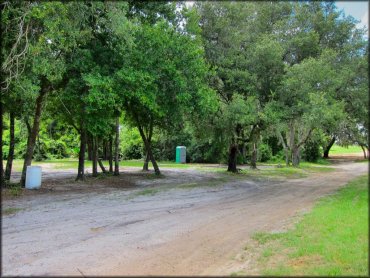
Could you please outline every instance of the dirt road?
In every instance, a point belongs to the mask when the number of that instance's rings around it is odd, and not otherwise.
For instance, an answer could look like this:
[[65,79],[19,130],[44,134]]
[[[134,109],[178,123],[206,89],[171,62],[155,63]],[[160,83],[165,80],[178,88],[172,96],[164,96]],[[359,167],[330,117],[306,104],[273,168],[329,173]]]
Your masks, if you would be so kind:
[[[336,164],[334,172],[315,174],[303,179],[252,181],[248,178],[234,177],[221,174],[187,169],[181,170],[163,169],[164,179],[149,179],[134,173],[121,174],[121,180],[126,179],[126,186],[98,187],[85,184],[85,189],[73,190],[28,195],[18,199],[3,201],[3,209],[14,207],[24,209],[13,215],[3,216],[2,229],[2,275],[157,275],[230,275],[232,258],[242,249],[249,236],[259,230],[278,230],[298,212],[308,209],[319,197],[332,192],[354,177],[367,173],[368,163],[345,163]],[[62,184],[68,187],[68,180]]]

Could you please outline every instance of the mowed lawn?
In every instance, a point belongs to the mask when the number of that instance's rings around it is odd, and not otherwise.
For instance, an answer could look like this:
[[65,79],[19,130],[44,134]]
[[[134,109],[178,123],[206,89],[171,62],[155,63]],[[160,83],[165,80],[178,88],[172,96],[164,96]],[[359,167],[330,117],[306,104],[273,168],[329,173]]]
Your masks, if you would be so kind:
[[[52,164],[52,169],[77,169],[78,165],[78,158],[67,158],[65,159],[56,159],[41,161],[33,161],[31,165],[39,165]],[[344,154],[362,153],[361,147],[353,145],[346,147],[342,147],[335,144],[331,149],[329,155]],[[201,163],[182,164],[178,164],[172,161],[161,161],[157,163],[161,167],[175,168],[204,167]],[[143,167],[143,160],[124,160],[120,162],[120,166],[125,167]],[[19,159],[15,159],[13,163],[13,171],[21,171],[23,164],[23,160]],[[86,161],[84,166],[88,168],[92,166],[92,162],[87,160]],[[313,164],[330,164],[322,159],[317,163]],[[104,167],[109,167],[108,161],[103,161]],[[263,165],[267,165],[269,163],[260,163]],[[151,161],[148,167],[152,167]],[[280,161],[280,163],[284,163],[284,161]],[[300,166],[305,166],[304,163]],[[321,161],[325,162],[327,163],[322,163]],[[272,163],[274,165],[278,163]]]
[[[305,177],[308,172],[321,172],[334,170],[333,168],[325,167],[325,165],[330,165],[330,162],[320,159],[317,163],[301,162],[300,167],[296,168],[292,167],[285,167],[284,165],[280,168],[273,167],[279,163],[258,163],[258,166],[270,165],[271,168],[266,169],[262,168],[261,171],[253,171],[248,168],[242,171],[242,175],[259,176],[266,176],[299,177]],[[226,172],[227,165],[215,164],[189,163],[181,164],[171,161],[157,161],[159,167],[170,168],[180,168],[178,169],[194,168],[198,170],[207,171]],[[48,166],[48,169],[53,170],[69,170],[73,169],[77,170],[78,166],[78,160],[74,157],[69,159],[58,159],[39,161],[33,161],[31,165],[38,166]],[[120,167],[128,167],[143,168],[143,160],[124,160],[120,162]],[[23,160],[15,159],[13,162],[13,171],[21,171],[23,166]],[[92,161],[85,160],[85,169],[91,169],[92,165]],[[103,161],[104,167],[109,168],[109,161]],[[153,169],[151,161],[148,168]]]
[[[58,159],[39,161],[33,161],[31,165],[38,166],[49,165],[53,169],[57,170],[68,169],[76,169],[77,171],[78,165],[78,160],[75,158],[71,158],[69,159]],[[189,164],[180,164],[170,161],[164,161],[162,162],[158,162],[159,167],[178,168],[186,168],[190,167]],[[143,160],[124,160],[120,162],[120,167],[143,167]],[[21,171],[23,166],[23,160],[15,159],[13,163],[13,171]],[[92,168],[92,161],[86,160],[85,163],[85,168]],[[104,167],[109,168],[109,161],[103,161]],[[152,163],[150,162],[148,167],[152,167]],[[192,164],[195,165],[197,164]]]
[[293,229],[283,233],[266,233],[262,232],[256,233],[253,237],[258,243],[261,248],[258,256],[259,268],[263,275],[310,275],[333,276],[341,275],[368,276],[369,233],[368,226],[368,176],[363,176],[350,182],[343,188],[333,195],[322,198],[310,212],[304,216],[300,222]]
[[329,155],[346,154],[363,153],[363,152],[360,146],[356,145],[351,145],[347,147],[344,147],[334,144],[330,150]]

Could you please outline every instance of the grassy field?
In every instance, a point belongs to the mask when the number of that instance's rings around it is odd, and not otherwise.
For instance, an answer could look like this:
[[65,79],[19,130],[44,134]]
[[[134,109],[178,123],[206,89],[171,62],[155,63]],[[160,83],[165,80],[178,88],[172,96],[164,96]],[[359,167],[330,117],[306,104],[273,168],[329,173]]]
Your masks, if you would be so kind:
[[[48,164],[52,164],[52,168],[57,170],[62,169],[77,169],[78,165],[78,159],[54,159],[56,160],[35,161],[32,162],[32,165],[38,166],[42,166]],[[162,162],[158,162],[159,167],[178,168],[190,168],[189,164],[178,164],[174,162],[168,161],[164,161]],[[120,162],[120,167],[143,167],[143,160],[125,160]],[[21,171],[23,164],[23,160],[16,159],[13,163],[13,171]],[[85,167],[88,168],[92,167],[92,162],[87,160],[85,162]],[[103,161],[104,166],[107,168],[109,167],[108,161]],[[152,163],[150,162],[148,167],[152,167]],[[191,165],[196,165],[195,163]]]
[[343,275],[368,276],[368,246],[369,242],[368,217],[368,175],[353,180],[335,194],[321,199],[310,213],[306,214],[298,224],[293,229],[283,233],[256,233],[253,237],[259,247],[258,263],[261,274],[282,276],[291,275],[311,275],[332,276]]
[[[302,178],[307,176],[307,174],[317,172],[325,172],[332,171],[334,168],[326,167],[329,163],[328,161],[321,159],[317,163],[303,162],[302,161],[299,168],[285,167],[283,163],[281,168],[275,167],[278,163],[260,163],[258,166],[260,170],[250,170],[248,166],[240,172],[243,176],[258,177],[275,177],[298,178]],[[225,166],[215,164],[211,166],[210,164],[191,163],[185,164],[180,164],[170,161],[158,162],[159,167],[184,169],[189,168],[193,168],[201,171],[225,173],[227,167]],[[34,165],[44,166],[48,165],[49,168],[56,170],[60,170],[77,169],[78,165],[78,161],[75,159],[58,159],[56,160],[47,160],[39,162],[35,161],[31,164]],[[120,162],[120,167],[133,167],[140,168],[144,165],[142,160],[125,160]],[[13,167],[13,171],[21,171],[23,164],[23,160],[14,160]],[[89,170],[92,166],[92,161],[85,161],[85,168]],[[108,168],[108,161],[103,161],[106,168]],[[150,162],[148,167],[152,168],[152,164]]]
[[363,153],[363,152],[360,146],[352,145],[347,147],[343,147],[335,144],[335,146],[334,144],[330,150],[329,155],[344,154],[348,154],[359,153]]

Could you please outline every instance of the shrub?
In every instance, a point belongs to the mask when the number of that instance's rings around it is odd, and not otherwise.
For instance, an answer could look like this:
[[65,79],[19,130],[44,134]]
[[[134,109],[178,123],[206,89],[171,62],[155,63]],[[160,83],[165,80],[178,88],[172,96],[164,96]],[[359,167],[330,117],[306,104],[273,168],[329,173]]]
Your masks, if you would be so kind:
[[310,162],[315,162],[321,157],[320,150],[320,145],[318,141],[316,140],[309,140],[305,143],[304,148],[302,155],[303,159]]
[[139,159],[143,158],[144,155],[143,144],[139,144],[138,143],[134,144],[126,145],[124,149],[122,151],[122,158],[126,160],[127,159]]
[[263,162],[265,162],[271,159],[272,157],[272,150],[270,146],[266,144],[262,143],[260,145],[259,143],[257,155],[258,157],[258,161]]
[[59,159],[68,157],[67,145],[62,141],[60,140],[49,140],[47,146],[47,150],[48,154],[51,154],[54,158]]
[[270,160],[269,161],[273,163],[282,163],[280,162],[285,161],[285,155],[284,150],[279,150],[281,151],[278,151],[276,155],[271,156]]

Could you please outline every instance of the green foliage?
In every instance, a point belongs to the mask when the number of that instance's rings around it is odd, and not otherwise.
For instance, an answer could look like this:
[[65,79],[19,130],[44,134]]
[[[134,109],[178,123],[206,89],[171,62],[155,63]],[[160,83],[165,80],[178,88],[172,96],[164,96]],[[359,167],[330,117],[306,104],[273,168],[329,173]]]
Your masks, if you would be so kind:
[[[338,143],[344,146],[354,144],[368,148],[368,42],[364,35],[365,30],[357,29],[355,20],[336,10],[335,3],[317,2],[197,2],[192,8],[186,8],[183,2],[154,2],[138,1],[116,2],[29,2],[9,1],[2,6],[2,68],[5,74],[1,93],[5,108],[3,158],[7,158],[9,147],[9,112],[16,116],[15,139],[15,158],[24,158],[28,136],[27,126],[33,123],[37,98],[44,81],[48,84],[43,106],[40,130],[37,135],[34,156],[36,160],[76,157],[79,151],[81,130],[102,141],[112,139],[116,117],[122,116],[123,126],[121,130],[120,157],[127,159],[142,159],[144,155],[143,141],[137,128],[141,128],[146,135],[153,133],[151,140],[154,156],[161,160],[174,160],[176,145],[187,145],[187,157],[190,162],[227,162],[230,145],[239,146],[238,162],[243,163],[250,158],[251,145],[258,145],[258,161],[281,161],[284,156],[281,138],[285,140],[291,153],[294,147],[303,148],[303,158],[308,161],[318,160],[319,148],[335,135]],[[244,147],[248,153],[241,154]]]
[[126,125],[123,125],[120,131],[120,135],[122,139],[120,142],[120,151],[121,149],[123,159],[139,159],[143,158],[144,154],[142,139],[141,138],[139,132],[136,128],[131,128]]
[[[126,111],[126,117],[135,125],[139,123],[154,121],[155,125],[164,128],[173,126],[173,124],[181,120],[181,116],[184,111],[191,112],[191,108],[198,104],[198,98],[201,98],[200,91],[204,77],[206,67],[202,59],[202,48],[188,37],[175,32],[175,30],[165,22],[160,22],[153,26],[144,25],[137,31],[135,43],[136,47],[130,54],[127,60],[128,64],[117,71],[115,78],[116,90],[123,93],[124,107]],[[141,51],[145,48],[145,56]],[[170,122],[167,115],[171,115]]]
[[319,142],[316,140],[307,140],[304,146],[303,157],[304,160],[310,162],[315,162],[321,157],[320,146]]
[[190,159],[191,162],[200,163],[218,163],[224,161],[225,157],[224,159],[225,154],[223,154],[223,149],[224,147],[222,142],[216,140],[200,141],[193,140],[192,143],[187,150],[187,155],[189,155]]
[[258,157],[258,161],[263,162],[269,161],[272,157],[272,151],[271,147],[267,144],[262,143],[258,145],[258,153],[257,151]]

